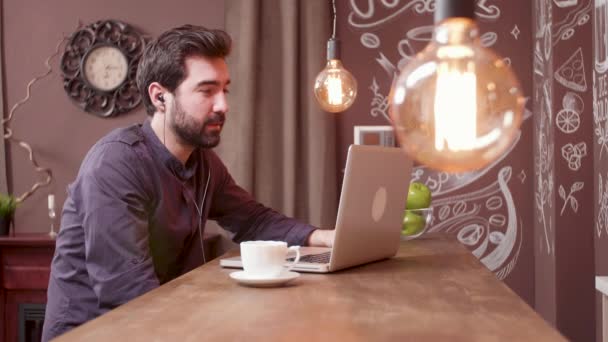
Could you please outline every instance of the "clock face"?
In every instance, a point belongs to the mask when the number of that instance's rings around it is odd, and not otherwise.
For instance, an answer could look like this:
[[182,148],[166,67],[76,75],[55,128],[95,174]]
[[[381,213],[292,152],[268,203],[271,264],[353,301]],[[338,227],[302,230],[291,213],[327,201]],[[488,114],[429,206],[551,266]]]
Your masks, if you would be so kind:
[[90,85],[101,91],[110,91],[115,89],[122,84],[127,77],[128,69],[128,62],[126,57],[120,49],[112,46],[99,46],[90,51],[87,55],[83,63],[83,70],[84,76]]

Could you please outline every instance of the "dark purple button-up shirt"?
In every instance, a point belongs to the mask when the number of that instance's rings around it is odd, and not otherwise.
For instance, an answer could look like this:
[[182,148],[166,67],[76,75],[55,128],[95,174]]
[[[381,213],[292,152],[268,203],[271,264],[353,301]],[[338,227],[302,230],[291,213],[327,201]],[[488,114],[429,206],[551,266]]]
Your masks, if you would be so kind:
[[291,245],[304,245],[309,235],[315,228],[280,214],[258,203],[243,189],[236,184],[221,161],[213,151],[208,149],[196,149],[184,166],[164,146],[152,130],[148,119],[144,124],[115,130],[95,144],[84,159],[76,179],[68,188],[68,196],[63,208],[61,226],[52,263],[42,341],[47,341],[201,265],[203,260],[198,227],[204,228],[207,219],[217,220],[222,227],[234,233],[235,242],[258,239],[287,241]]

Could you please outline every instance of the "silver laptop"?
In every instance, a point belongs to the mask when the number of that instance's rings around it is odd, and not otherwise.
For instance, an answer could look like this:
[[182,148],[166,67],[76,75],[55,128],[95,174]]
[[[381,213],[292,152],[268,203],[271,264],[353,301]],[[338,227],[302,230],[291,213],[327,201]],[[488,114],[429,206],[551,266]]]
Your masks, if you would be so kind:
[[[348,153],[336,225],[336,232],[333,248],[313,247],[301,247],[301,259],[292,270],[306,272],[326,273],[391,257],[395,255],[399,247],[402,224],[411,174],[412,161],[398,148],[362,145],[351,145]],[[243,267],[239,256],[220,260],[220,266],[238,268]],[[292,264],[288,260],[287,265]]]

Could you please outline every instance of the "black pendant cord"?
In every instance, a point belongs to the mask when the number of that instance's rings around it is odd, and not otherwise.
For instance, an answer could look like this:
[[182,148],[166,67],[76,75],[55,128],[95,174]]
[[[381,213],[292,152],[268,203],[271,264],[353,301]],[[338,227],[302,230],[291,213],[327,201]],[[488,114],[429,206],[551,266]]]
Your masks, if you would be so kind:
[[337,22],[336,5],[335,0],[332,0],[332,15],[333,25],[332,38],[335,39],[336,39],[336,20]]
[[335,0],[332,0],[332,21],[333,27],[332,34],[331,38],[327,41],[327,60],[340,59],[340,42],[336,35],[336,30],[337,16],[336,5]]
[[436,24],[447,18],[461,17],[466,18],[475,19],[474,9],[475,9],[475,0],[436,0],[435,4],[436,6],[435,10],[434,19],[435,24]]

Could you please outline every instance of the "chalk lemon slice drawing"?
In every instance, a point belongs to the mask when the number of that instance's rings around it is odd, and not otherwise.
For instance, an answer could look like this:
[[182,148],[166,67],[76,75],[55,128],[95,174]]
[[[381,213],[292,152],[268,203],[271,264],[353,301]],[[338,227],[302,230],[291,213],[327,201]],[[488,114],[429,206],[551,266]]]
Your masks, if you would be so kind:
[[556,115],[556,124],[561,131],[565,133],[572,133],[578,130],[580,123],[580,117],[579,113],[569,109],[563,109]]

